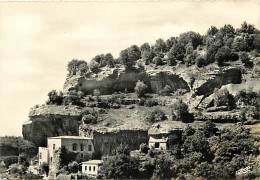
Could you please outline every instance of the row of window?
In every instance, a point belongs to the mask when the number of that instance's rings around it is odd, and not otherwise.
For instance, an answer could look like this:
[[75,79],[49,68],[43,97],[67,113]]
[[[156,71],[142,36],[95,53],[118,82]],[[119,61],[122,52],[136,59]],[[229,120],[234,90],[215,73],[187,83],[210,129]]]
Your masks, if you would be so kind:
[[[77,151],[78,148],[76,143],[73,143],[72,145],[72,149],[73,151]],[[80,150],[83,151],[84,151],[84,144],[80,144]],[[92,151],[92,145],[88,145],[88,151]],[[53,144],[53,151],[55,148],[55,144]]]
[[[87,167],[88,167],[89,171],[92,171],[92,166],[87,166],[85,166],[85,170],[87,170]],[[96,170],[96,166],[93,166],[93,172],[97,171]]]
[[[72,149],[73,151],[77,151],[78,147],[76,143],[73,143],[72,145]],[[80,150],[83,151],[84,151],[84,144],[80,144]],[[88,151],[92,151],[92,145],[88,145]]]

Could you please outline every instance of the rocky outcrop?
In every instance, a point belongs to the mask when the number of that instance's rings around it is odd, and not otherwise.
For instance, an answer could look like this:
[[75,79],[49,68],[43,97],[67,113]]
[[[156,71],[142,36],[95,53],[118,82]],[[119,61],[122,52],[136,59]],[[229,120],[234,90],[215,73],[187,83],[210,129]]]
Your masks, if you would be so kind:
[[29,116],[30,120],[24,123],[22,131],[24,139],[28,140],[34,143],[37,147],[42,146],[47,147],[47,137],[59,136],[64,135],[78,135],[79,133],[78,129],[79,123],[81,119],[81,109],[79,109],[75,106],[59,106],[51,105],[49,106],[45,106],[36,108],[30,111]]
[[241,83],[242,75],[240,70],[236,68],[226,68],[228,69],[218,70],[209,74],[205,75],[211,77],[204,82],[199,85],[195,90],[196,95],[201,95],[208,96],[213,93],[215,89],[219,89],[220,88],[224,85],[231,84],[239,84]]
[[149,138],[148,137],[148,129],[146,128],[142,129],[142,127],[138,128],[139,129],[133,128],[135,129],[127,128],[129,129],[112,128],[100,129],[83,125],[82,124],[79,128],[80,133],[79,131],[80,136],[83,136],[93,138],[95,152],[98,154],[109,155],[111,155],[113,151],[116,148],[121,144],[128,144],[130,150],[134,150],[139,149],[139,145],[142,143],[147,143]]
[[178,89],[185,89],[189,92],[189,87],[185,81],[182,78],[170,71],[155,71],[157,70],[152,71],[144,72],[146,71],[139,72],[138,70],[124,71],[117,69],[111,70],[110,74],[105,74],[107,75],[101,78],[99,74],[95,77],[86,78],[82,77],[74,78],[76,77],[68,78],[64,85],[64,90],[65,92],[71,89],[74,89],[82,91],[88,94],[93,94],[94,89],[98,89],[101,94],[112,94],[115,92],[123,92],[126,90],[129,92],[133,92],[136,84],[138,80],[143,81],[148,87],[149,91],[153,93],[157,93],[161,90],[168,84],[174,91]]

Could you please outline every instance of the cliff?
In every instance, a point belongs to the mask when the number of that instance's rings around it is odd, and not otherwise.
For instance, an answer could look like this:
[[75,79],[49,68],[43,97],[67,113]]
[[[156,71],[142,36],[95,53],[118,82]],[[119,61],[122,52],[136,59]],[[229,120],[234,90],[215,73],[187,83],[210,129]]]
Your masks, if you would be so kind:
[[133,92],[136,84],[138,80],[143,81],[148,87],[148,91],[152,93],[157,93],[164,88],[167,84],[174,90],[181,89],[185,89],[189,92],[189,87],[187,83],[182,78],[175,74],[171,71],[160,71],[156,70],[150,71],[141,71],[134,69],[126,71],[121,69],[116,69],[116,68],[109,71],[105,71],[104,73],[100,73],[87,78],[78,76],[78,77],[73,76],[73,77],[67,79],[64,85],[64,90],[65,92],[71,89],[81,90],[87,94],[93,94],[94,89],[98,89],[102,95],[108,94],[112,94],[115,92],[123,92],[126,90],[129,92]]
[[61,106],[51,105],[48,105],[36,108],[35,108],[30,111],[29,116],[30,119],[24,123],[22,131],[24,139],[28,140],[32,142],[37,146],[47,146],[47,137],[59,136],[64,135],[77,135],[79,134],[78,130],[79,122],[77,122],[81,120],[81,116],[82,110],[76,106]]

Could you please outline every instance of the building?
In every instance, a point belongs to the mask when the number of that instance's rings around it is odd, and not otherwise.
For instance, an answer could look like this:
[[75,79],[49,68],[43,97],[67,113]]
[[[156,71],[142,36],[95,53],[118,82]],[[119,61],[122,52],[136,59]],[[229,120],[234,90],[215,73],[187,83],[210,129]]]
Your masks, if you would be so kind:
[[101,160],[89,160],[91,161],[82,162],[82,173],[83,173],[89,176],[93,176],[93,177],[97,176],[98,173],[101,165],[103,164],[103,161]]
[[154,137],[150,136],[149,141],[149,148],[150,148],[154,147],[155,149],[166,150],[167,150],[167,144],[168,138],[163,137],[159,138],[161,137]]
[[48,148],[44,147],[39,147],[38,150],[39,158],[38,162],[39,164],[39,168],[43,163],[47,163],[48,164],[49,155],[48,150]]
[[39,147],[39,151],[38,162],[40,168],[41,164],[45,162],[49,164],[50,172],[55,178],[58,171],[59,166],[58,165],[60,160],[59,155],[60,150],[64,147],[65,147],[68,152],[72,152],[76,154],[76,159],[81,162],[86,161],[90,159],[92,159],[94,151],[93,138],[90,138],[78,136],[60,136],[56,137],[49,137],[47,140],[47,148],[45,147]]
[[81,162],[84,161],[88,160],[93,157],[92,156],[94,152],[94,150],[93,139],[91,138],[76,136],[60,136],[56,137],[49,137],[48,139],[49,163],[50,165],[53,161],[54,155],[55,150],[57,150],[62,147],[64,147],[70,152],[72,152],[77,153],[77,157]]

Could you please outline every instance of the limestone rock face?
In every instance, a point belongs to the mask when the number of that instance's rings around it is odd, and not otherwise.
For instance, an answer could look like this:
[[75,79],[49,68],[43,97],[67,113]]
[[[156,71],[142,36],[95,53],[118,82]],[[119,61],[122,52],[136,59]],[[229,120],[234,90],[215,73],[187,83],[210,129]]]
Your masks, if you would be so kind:
[[231,84],[240,84],[242,80],[242,75],[240,70],[236,68],[229,68],[227,69],[219,70],[210,74],[207,75],[209,78],[205,81],[199,84],[195,89],[196,95],[203,95],[208,96],[214,92],[215,88],[219,89],[220,88],[224,85]]
[[30,111],[29,116],[30,120],[24,123],[22,131],[24,139],[28,140],[32,142],[37,146],[47,146],[47,137],[59,136],[66,135],[79,135],[78,130],[79,122],[81,118],[81,110],[74,106],[59,106],[51,105],[37,108]]
[[71,89],[74,89],[82,91],[88,94],[93,94],[94,89],[98,89],[102,95],[108,94],[112,94],[115,92],[123,92],[126,90],[129,92],[133,92],[136,84],[138,80],[143,81],[148,87],[149,91],[153,93],[157,93],[164,88],[167,84],[170,85],[173,90],[181,89],[185,89],[189,92],[189,87],[187,83],[179,76],[174,74],[170,71],[160,71],[138,72],[137,70],[129,71],[119,71],[117,68],[105,76],[101,77],[98,74],[97,77],[86,78],[82,77],[74,78],[76,77],[68,78],[64,85],[64,90],[65,92]]

